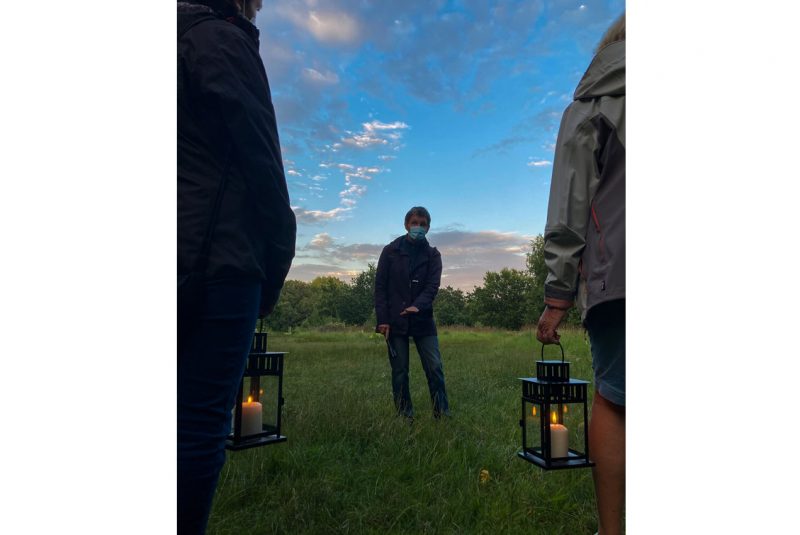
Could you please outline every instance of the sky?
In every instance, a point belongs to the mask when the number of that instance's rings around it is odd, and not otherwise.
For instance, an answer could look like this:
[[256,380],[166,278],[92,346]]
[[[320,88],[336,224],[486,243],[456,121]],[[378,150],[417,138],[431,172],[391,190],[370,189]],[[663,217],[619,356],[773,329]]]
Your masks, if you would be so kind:
[[297,253],[288,278],[307,281],[317,276],[332,275],[347,280],[377,260],[383,246],[404,233],[403,218],[409,207],[421,205],[430,211],[432,218],[428,241],[441,251],[443,263],[442,285],[469,290],[481,285],[485,271],[524,267],[530,240],[544,229],[554,149],[559,121],[606,28],[625,10],[623,1],[407,0],[400,2],[360,0],[280,0],[265,2],[255,21],[261,32],[261,52],[268,74],[277,118],[291,203],[298,220]]

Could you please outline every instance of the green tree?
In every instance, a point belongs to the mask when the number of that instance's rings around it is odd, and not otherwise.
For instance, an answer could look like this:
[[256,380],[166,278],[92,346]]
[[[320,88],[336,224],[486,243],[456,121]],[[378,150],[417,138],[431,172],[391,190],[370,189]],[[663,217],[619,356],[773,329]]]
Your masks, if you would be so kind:
[[[529,303],[531,316],[536,320],[540,317],[545,307],[544,302],[544,286],[548,271],[545,261],[544,248],[544,237],[540,234],[535,237],[530,243],[531,247],[530,251],[526,253],[526,265],[528,273],[533,281],[533,287],[530,295],[530,299]],[[580,312],[576,307],[572,307],[565,318],[564,323],[574,325],[581,325]]]
[[544,241],[543,237],[540,233],[530,242],[531,250],[526,253],[526,263],[527,271],[532,280],[532,287],[528,297],[528,303],[530,317],[535,321],[540,317],[545,307],[544,302],[544,285],[547,275],[547,268],[545,263],[544,250]]
[[324,325],[333,322],[338,322],[342,321],[342,310],[349,288],[347,284],[336,277],[330,276],[316,277],[310,284],[311,294],[311,300],[313,304],[313,311],[309,319],[309,324],[314,325]]
[[434,304],[434,312],[437,324],[442,325],[460,325],[471,326],[473,322],[467,309],[468,297],[462,290],[448,286],[439,289]]
[[279,299],[272,314],[269,315],[266,322],[269,330],[285,331],[291,328],[295,328],[305,323],[313,313],[312,291],[309,284],[301,281],[291,280],[286,280]]
[[533,287],[533,281],[527,272],[514,269],[505,268],[498,272],[487,272],[484,277],[484,285],[473,292],[474,306],[477,317],[481,323],[488,326],[517,330],[527,323],[533,321],[529,305],[531,292]]
[[540,233],[530,242],[531,250],[526,253],[526,267],[536,286],[543,287],[547,276],[547,268],[545,263],[544,248],[544,241],[543,237]]
[[376,267],[374,263],[369,263],[367,270],[363,271],[353,278],[346,292],[342,296],[342,302],[339,309],[341,315],[340,318],[344,323],[351,325],[365,325],[373,314],[374,308],[374,294]]

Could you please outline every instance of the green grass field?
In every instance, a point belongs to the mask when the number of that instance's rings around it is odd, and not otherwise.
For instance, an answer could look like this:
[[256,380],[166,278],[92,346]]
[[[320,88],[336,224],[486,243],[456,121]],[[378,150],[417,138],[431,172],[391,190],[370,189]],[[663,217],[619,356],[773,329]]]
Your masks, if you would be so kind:
[[[587,469],[545,472],[515,456],[521,446],[519,377],[533,376],[540,348],[531,331],[507,332],[440,328],[440,341],[452,418],[442,421],[433,420],[425,377],[415,350],[411,352],[410,381],[416,419],[411,426],[393,415],[389,366],[383,339],[368,332],[302,332],[291,334],[270,333],[269,350],[285,352],[283,432],[289,439],[285,443],[231,453],[222,472],[208,530],[209,534],[316,533],[476,533],[593,534],[596,530],[591,472]],[[573,377],[591,380],[591,362],[588,341],[581,330],[564,330],[561,336]],[[490,479],[482,484],[479,479],[481,469],[489,470]],[[555,358],[561,354],[551,346],[545,356]]]

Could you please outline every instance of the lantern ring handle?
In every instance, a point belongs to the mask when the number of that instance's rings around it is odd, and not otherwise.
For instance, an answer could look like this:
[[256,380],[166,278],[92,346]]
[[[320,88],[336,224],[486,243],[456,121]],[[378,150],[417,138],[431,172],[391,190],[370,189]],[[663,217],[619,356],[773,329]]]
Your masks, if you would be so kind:
[[[561,342],[556,342],[556,345],[560,348],[562,357],[562,363],[564,363],[565,359],[563,346],[559,343]],[[541,360],[544,361],[544,352],[545,344],[542,344],[541,351]]]

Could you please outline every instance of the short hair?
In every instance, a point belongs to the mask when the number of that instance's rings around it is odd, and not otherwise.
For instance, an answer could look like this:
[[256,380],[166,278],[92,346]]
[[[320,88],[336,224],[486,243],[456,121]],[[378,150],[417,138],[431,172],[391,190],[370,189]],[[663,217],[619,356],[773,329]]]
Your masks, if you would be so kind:
[[607,46],[615,42],[621,41],[625,41],[626,36],[625,35],[625,12],[613,22],[604,35],[596,48],[596,52],[598,52]]
[[427,209],[421,206],[415,206],[410,209],[405,216],[405,221],[403,222],[407,225],[412,216],[417,215],[425,218],[427,222],[427,226],[430,227],[431,217]]

